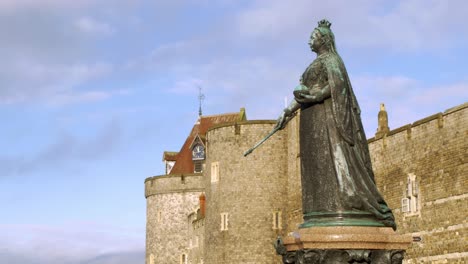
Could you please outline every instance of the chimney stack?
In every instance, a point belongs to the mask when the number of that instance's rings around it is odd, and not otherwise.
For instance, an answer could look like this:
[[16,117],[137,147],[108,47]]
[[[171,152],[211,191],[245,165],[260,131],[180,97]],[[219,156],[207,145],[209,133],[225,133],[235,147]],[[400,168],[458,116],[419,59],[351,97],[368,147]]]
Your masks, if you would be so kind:
[[205,217],[206,207],[206,198],[204,193],[202,193],[199,197],[199,202],[201,218],[204,218]]
[[387,134],[390,130],[388,126],[388,116],[384,103],[381,103],[380,106],[380,110],[378,114],[378,126],[377,131],[375,135],[376,138],[380,138]]

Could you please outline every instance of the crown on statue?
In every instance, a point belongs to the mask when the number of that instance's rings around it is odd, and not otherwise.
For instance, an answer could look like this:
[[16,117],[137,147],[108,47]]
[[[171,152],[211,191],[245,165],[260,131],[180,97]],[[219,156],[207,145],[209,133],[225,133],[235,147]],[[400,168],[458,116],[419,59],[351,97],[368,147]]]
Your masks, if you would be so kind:
[[324,19],[322,19],[322,20],[318,22],[318,27],[322,27],[330,29],[331,24],[328,20]]

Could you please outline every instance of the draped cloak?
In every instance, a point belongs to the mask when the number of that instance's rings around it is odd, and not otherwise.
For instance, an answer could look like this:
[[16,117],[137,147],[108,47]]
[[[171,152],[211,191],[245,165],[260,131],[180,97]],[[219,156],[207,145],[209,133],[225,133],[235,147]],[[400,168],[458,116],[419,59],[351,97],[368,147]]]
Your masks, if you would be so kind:
[[343,62],[338,54],[330,52],[326,54],[319,55],[306,70],[302,76],[303,87],[309,89],[313,88],[323,89],[327,84],[331,91],[331,96],[323,101],[316,103],[301,103],[300,128],[300,141],[301,171],[303,194],[304,227],[315,225],[350,225],[389,226],[395,228],[394,217],[378,190],[375,184],[367,142],[360,117],[360,110]]

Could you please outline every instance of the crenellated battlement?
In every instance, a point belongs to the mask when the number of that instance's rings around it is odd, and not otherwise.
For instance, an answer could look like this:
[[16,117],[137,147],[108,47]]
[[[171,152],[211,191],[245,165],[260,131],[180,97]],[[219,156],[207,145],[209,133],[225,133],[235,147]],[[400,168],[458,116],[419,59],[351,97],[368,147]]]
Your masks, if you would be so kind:
[[408,263],[420,263],[428,260],[447,259],[453,259],[454,263],[466,263],[466,257],[453,255],[466,251],[466,246],[460,242],[466,239],[462,234],[467,213],[466,200],[468,196],[467,189],[467,160],[466,156],[467,144],[466,137],[468,130],[468,102],[461,105],[433,115],[391,131],[379,138],[373,138],[369,140],[369,146],[376,183],[389,206],[393,210],[398,226],[398,232],[420,236],[424,239],[422,243],[415,244],[406,251]]
[[448,124],[451,126],[457,126],[456,122],[465,122],[462,117],[467,114],[465,112],[468,107],[468,103],[464,103],[464,104],[448,109],[442,113],[442,112],[437,113],[414,122],[410,124],[404,125],[398,128],[391,130],[387,133],[377,137],[373,137],[368,139],[368,143],[373,143],[381,139],[384,147],[392,140],[392,137],[401,137],[410,140],[418,135],[423,136],[429,134],[437,133],[438,130],[442,128]]
[[203,177],[203,173],[194,173],[192,174],[185,174],[163,175],[150,177],[145,180],[145,197],[147,198],[152,195],[173,193],[196,192],[204,192]]
[[276,120],[244,120],[246,121],[234,122],[228,122],[212,126],[212,127],[208,129],[208,132],[222,128],[229,127],[233,127],[236,134],[240,134],[240,127],[246,125],[269,125],[276,124]]

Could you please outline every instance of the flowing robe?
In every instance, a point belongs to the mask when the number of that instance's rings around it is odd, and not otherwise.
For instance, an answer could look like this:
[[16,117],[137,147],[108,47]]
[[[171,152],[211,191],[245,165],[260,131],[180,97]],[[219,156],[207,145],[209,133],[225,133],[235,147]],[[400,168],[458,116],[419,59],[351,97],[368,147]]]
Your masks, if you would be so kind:
[[331,92],[331,96],[318,103],[301,103],[300,128],[300,141],[301,173],[303,189],[303,210],[305,223],[301,227],[329,225],[389,226],[395,228],[394,217],[378,190],[375,184],[367,142],[360,117],[360,110],[351,86],[344,64],[338,54],[332,52],[318,56],[306,70],[302,77],[303,85],[309,89],[314,88],[323,89],[327,84]]

